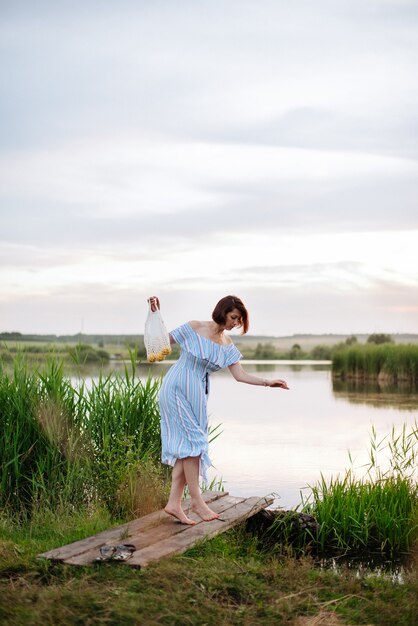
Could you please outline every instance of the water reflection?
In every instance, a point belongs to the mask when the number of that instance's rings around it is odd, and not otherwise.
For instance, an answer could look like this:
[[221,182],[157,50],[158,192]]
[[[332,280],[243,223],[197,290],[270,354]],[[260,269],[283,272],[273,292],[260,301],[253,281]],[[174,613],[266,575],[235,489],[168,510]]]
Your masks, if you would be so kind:
[[418,409],[418,394],[416,390],[411,391],[407,388],[400,386],[382,386],[377,383],[367,382],[332,380],[332,389],[335,397],[355,404],[364,403],[376,407],[394,407],[400,410],[413,411]]
[[409,559],[409,555],[393,559],[384,558],[381,554],[363,554],[355,556],[346,556],[322,558],[314,562],[316,566],[321,569],[330,570],[340,575],[344,575],[345,570],[355,571],[357,578],[383,578],[397,584],[403,584],[405,579],[405,575],[408,570]]

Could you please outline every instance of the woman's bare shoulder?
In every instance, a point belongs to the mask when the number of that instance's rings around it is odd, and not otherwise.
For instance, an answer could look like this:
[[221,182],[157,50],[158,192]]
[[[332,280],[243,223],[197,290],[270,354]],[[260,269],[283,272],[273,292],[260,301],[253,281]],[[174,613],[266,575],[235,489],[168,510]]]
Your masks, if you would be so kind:
[[200,321],[196,320],[192,320],[187,323],[195,330],[201,329],[204,325],[204,323]]
[[202,334],[210,334],[212,329],[211,328],[211,322],[207,321],[192,320],[187,323],[192,327],[193,330],[200,332],[202,332]]

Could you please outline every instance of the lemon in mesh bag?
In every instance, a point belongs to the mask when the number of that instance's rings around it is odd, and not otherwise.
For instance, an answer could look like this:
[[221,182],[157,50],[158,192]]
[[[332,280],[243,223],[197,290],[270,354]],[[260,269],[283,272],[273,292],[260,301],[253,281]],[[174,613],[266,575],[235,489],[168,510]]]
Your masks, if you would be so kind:
[[[159,309],[159,303],[158,298],[152,299],[148,299],[149,305],[149,309],[145,325],[144,338],[144,342],[146,350],[148,362],[152,363],[154,362],[163,361],[171,352],[169,335],[167,331]],[[156,304],[154,306],[155,310],[152,310],[152,300],[155,300]]]

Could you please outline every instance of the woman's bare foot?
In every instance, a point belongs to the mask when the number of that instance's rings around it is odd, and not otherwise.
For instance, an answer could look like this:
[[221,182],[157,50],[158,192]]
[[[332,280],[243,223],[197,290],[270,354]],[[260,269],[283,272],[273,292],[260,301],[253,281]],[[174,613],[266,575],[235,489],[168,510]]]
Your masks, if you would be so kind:
[[180,523],[190,525],[195,525],[196,523],[195,521],[187,517],[181,507],[175,508],[168,505],[164,508],[165,512],[170,515],[174,517],[180,521]]
[[197,514],[203,521],[211,521],[219,518],[220,515],[211,510],[202,499],[202,502],[192,503],[191,510]]

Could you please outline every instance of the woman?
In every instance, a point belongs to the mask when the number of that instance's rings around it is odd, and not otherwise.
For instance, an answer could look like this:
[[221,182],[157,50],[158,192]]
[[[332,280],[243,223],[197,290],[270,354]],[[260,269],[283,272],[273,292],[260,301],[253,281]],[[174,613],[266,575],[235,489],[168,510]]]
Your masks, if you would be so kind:
[[[248,331],[248,313],[243,303],[238,297],[229,295],[221,299],[214,308],[211,321],[190,321],[170,332],[170,342],[180,344],[181,356],[164,377],[159,396],[161,418],[162,462],[173,466],[171,491],[168,502],[164,510],[185,525],[197,523],[185,515],[180,502],[187,483],[191,499],[191,508],[203,521],[209,521],[219,518],[218,514],[211,510],[203,500],[199,486],[199,474],[206,481],[206,473],[211,464],[208,454],[208,432],[207,403],[210,373],[228,367],[236,381],[256,385],[288,389],[287,383],[283,379],[269,380],[247,373],[238,361],[243,357],[225,332],[237,328],[242,328],[242,335]],[[158,297],[153,296],[149,299],[152,311],[160,308]]]

